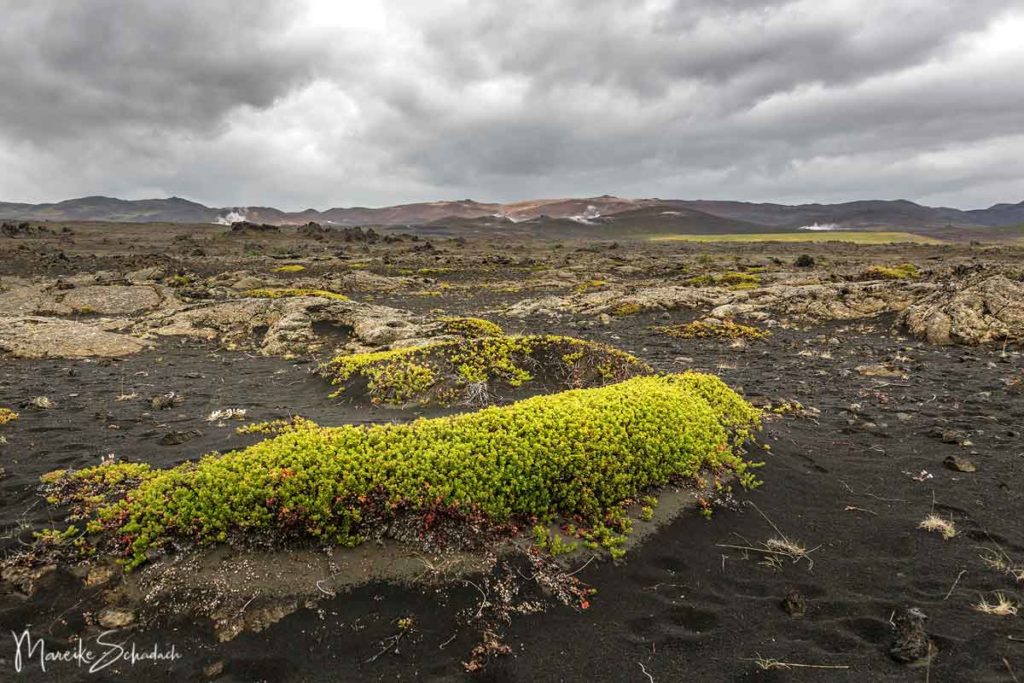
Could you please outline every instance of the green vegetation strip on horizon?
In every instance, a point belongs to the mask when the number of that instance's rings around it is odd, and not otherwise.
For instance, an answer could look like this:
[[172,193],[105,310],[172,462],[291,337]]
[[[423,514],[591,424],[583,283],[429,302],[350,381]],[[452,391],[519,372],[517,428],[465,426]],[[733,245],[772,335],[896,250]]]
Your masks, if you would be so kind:
[[483,517],[494,523],[553,519],[555,515],[575,516],[596,525],[654,486],[734,472],[743,486],[757,484],[742,447],[760,426],[761,413],[715,376],[697,373],[682,374],[640,377],[606,387],[563,392],[465,414],[386,425],[325,427],[300,419],[277,436],[240,450],[161,470],[137,463],[106,464],[78,471],[57,471],[43,477],[52,503],[70,503],[73,519],[88,519],[85,535],[75,530],[45,532],[43,536],[60,541],[74,538],[79,551],[114,553],[130,568],[145,562],[150,551],[175,538],[209,544],[246,534],[259,538],[311,538],[349,546],[361,543],[382,515],[443,509]]
[[835,241],[862,244],[885,244],[898,243],[943,244],[943,240],[907,232],[885,231],[824,231],[818,232],[803,231],[799,232],[767,233],[690,234],[657,234],[649,237],[650,241],[734,242],[830,242]]

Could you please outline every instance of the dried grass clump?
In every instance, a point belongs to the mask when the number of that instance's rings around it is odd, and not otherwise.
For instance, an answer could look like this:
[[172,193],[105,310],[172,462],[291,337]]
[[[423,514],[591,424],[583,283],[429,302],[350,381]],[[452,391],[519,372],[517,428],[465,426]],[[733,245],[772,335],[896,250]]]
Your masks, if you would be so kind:
[[1019,604],[1002,593],[997,591],[993,594],[994,600],[990,603],[987,598],[982,596],[980,600],[974,607],[975,610],[988,615],[999,616],[1016,616],[1018,613]]
[[926,531],[940,534],[943,538],[947,540],[951,539],[957,535],[957,531],[954,522],[950,519],[945,519],[934,513],[930,513],[919,523],[918,527]]
[[1024,563],[1016,562],[1001,548],[986,548],[984,553],[981,557],[983,563],[990,568],[1000,573],[1007,575],[1019,583],[1024,583]]

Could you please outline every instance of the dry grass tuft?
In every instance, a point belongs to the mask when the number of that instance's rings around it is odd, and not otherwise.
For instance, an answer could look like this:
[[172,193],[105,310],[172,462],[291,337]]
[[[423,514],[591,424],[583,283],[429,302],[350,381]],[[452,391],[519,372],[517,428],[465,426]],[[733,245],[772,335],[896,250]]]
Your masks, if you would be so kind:
[[918,525],[919,528],[927,531],[941,534],[943,538],[947,540],[951,539],[957,535],[957,531],[954,522],[950,519],[945,519],[934,513],[930,513]]
[[1019,604],[1004,594],[998,591],[994,593],[994,602],[989,602],[987,598],[982,597],[978,604],[974,605],[974,609],[985,614],[996,616],[1017,616]]
[[1024,564],[1014,562],[1013,559],[1000,548],[985,548],[985,553],[981,557],[983,563],[990,568],[1000,573],[1006,574],[1013,578],[1017,583],[1024,583]]
[[773,568],[781,568],[781,558],[788,558],[795,564],[804,559],[808,564],[808,569],[813,569],[814,562],[810,555],[821,546],[808,549],[802,544],[790,538],[780,530],[778,526],[758,507],[752,501],[747,501],[747,505],[751,506],[765,519],[778,535],[769,539],[758,546],[748,545],[716,544],[720,547],[761,553],[766,556],[762,563]]
[[758,655],[754,658],[745,659],[744,661],[752,661],[761,671],[780,670],[784,670],[796,668],[817,669],[840,670],[850,669],[848,665],[805,664],[801,663],[788,662],[773,658],[768,658]]
[[805,559],[811,560],[808,556],[810,551],[803,545],[787,538],[770,538],[764,544],[765,548],[790,558],[795,562]]

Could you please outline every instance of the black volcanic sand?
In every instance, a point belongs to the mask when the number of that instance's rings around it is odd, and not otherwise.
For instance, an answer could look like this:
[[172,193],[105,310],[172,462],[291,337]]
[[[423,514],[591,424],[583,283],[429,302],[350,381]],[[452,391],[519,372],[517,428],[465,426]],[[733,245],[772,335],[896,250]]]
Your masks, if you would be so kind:
[[[1024,558],[1021,534],[1024,397],[1008,392],[1002,380],[1024,367],[1020,354],[933,347],[890,334],[885,323],[828,326],[803,332],[780,330],[768,341],[733,350],[727,343],[669,340],[649,330],[654,319],[622,319],[596,336],[640,354],[663,369],[694,368],[716,372],[751,398],[794,399],[822,411],[818,418],[784,416],[768,422],[763,487],[740,496],[755,503],[786,535],[814,548],[813,562],[766,567],[758,556],[718,545],[753,545],[775,534],[753,508],[719,509],[710,521],[687,514],[627,556],[625,563],[590,565],[580,575],[600,592],[583,614],[566,608],[514,620],[506,636],[515,654],[494,660],[480,677],[489,680],[630,680],[642,675],[639,662],[658,680],[733,680],[758,676],[779,680],[919,680],[925,673],[903,669],[888,659],[891,611],[903,606],[921,607],[940,652],[931,669],[933,680],[1008,680],[1004,657],[1018,670],[1024,667],[1024,644],[1006,639],[1024,632],[1016,618],[985,616],[971,609],[981,593],[1016,588],[980,561],[982,548],[999,546],[1012,556]],[[2,523],[46,524],[46,514],[32,490],[35,477],[52,468],[95,464],[107,452],[165,466],[210,450],[236,448],[254,439],[205,421],[210,410],[245,407],[253,420],[301,414],[329,425],[358,419],[349,407],[325,400],[329,387],[305,365],[167,343],[155,352],[109,363],[74,361],[5,361],[0,403],[12,405],[43,394],[57,403],[48,411],[27,410],[5,430]],[[223,660],[223,680],[326,680],[456,678],[477,634],[459,628],[455,614],[477,598],[471,587],[423,590],[374,584],[294,614],[264,631],[217,645],[207,624],[188,622],[134,635],[136,644],[173,643],[185,657],[167,671],[141,663],[120,673],[157,681],[199,677],[204,666]],[[52,628],[55,634],[74,632],[73,602],[82,597],[70,579],[27,601],[6,595],[1,603],[3,631]],[[395,652],[367,663],[404,615],[414,615],[418,631]],[[932,509],[955,520],[961,535],[949,541],[915,528]],[[795,669],[762,673],[747,659],[760,656],[798,663],[850,666],[848,670]],[[908,378],[863,378],[853,368],[898,357]],[[789,617],[778,603],[795,588],[808,602],[804,618]],[[941,462],[953,454],[969,457],[979,468],[973,475],[951,472]],[[162,434],[193,429],[204,434],[183,445],[161,446]],[[148,398],[176,390],[185,401],[167,410],[152,409]],[[947,444],[930,434],[936,429],[959,431],[973,446]],[[396,419],[395,411],[380,410],[362,420]],[[943,599],[961,570],[966,570],[949,599]],[[135,392],[138,398],[118,402],[117,395]],[[799,354],[829,352],[832,360]]]
[[[648,681],[734,681],[1011,681],[1024,675],[1024,625],[1019,618],[983,615],[972,606],[996,590],[1024,601],[1024,587],[983,563],[985,548],[1000,549],[1024,565],[1024,392],[1013,392],[1004,380],[1024,372],[1020,349],[935,347],[901,336],[887,319],[776,330],[768,340],[735,347],[726,342],[671,339],[653,326],[691,320],[695,312],[615,318],[609,326],[570,327],[545,320],[512,321],[490,316],[510,329],[572,334],[612,343],[666,370],[696,369],[714,372],[755,402],[793,400],[821,412],[771,418],[765,428],[761,488],[738,493],[736,505],[717,508],[711,520],[687,512],[616,563],[592,562],[577,575],[598,590],[586,612],[565,607],[514,619],[502,635],[513,653],[493,660],[473,678],[492,681]],[[155,351],[112,362],[0,359],[0,405],[15,406],[43,394],[57,404],[49,410],[21,409],[21,419],[0,428],[9,443],[0,447],[0,516],[7,549],[51,518],[34,489],[38,474],[57,468],[91,466],[108,453],[165,466],[215,450],[238,448],[257,439],[234,434],[235,420],[221,427],[205,419],[213,409],[245,408],[247,421],[302,415],[325,424],[411,419],[414,412],[376,409],[326,399],[331,388],[304,364],[164,340]],[[179,616],[158,628],[126,633],[139,650],[173,645],[182,658],[170,664],[119,664],[92,676],[64,662],[14,675],[11,630],[48,634],[52,650],[74,635],[96,636],[81,614],[101,607],[100,592],[61,572],[32,598],[0,595],[2,680],[219,680],[226,681],[459,680],[479,633],[463,625],[458,613],[476,607],[480,594],[461,582],[440,588],[374,583],[299,610],[261,631],[218,644],[208,621]],[[889,658],[893,612],[905,607],[920,607],[939,652],[929,668],[906,668]],[[760,554],[721,546],[757,545],[778,534],[764,516],[788,537],[814,549],[808,561],[770,566]],[[453,312],[478,313],[504,297],[484,295],[430,303]],[[950,541],[916,527],[932,511],[955,521],[959,534]],[[905,371],[901,377],[863,377],[857,366],[888,362]],[[787,615],[780,602],[795,589],[807,603],[803,617]],[[382,655],[401,617],[414,617],[415,629]],[[760,657],[798,664],[847,668],[797,667],[762,671],[752,659]],[[954,472],[942,464],[952,454],[972,460],[975,473]],[[152,408],[150,398],[175,391],[185,400],[164,410]],[[167,432],[202,432],[179,446],[159,444]]]

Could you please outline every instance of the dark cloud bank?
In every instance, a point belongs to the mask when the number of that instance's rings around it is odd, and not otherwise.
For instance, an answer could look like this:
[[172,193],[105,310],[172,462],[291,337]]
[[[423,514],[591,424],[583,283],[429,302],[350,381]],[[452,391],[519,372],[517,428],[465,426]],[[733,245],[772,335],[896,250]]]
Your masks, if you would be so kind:
[[0,200],[41,202],[88,194],[140,197],[181,195],[212,205],[274,205],[289,209],[471,197],[492,202],[542,196],[626,195],[794,202],[906,197],[929,204],[971,207],[1024,199],[1024,88],[1019,87],[1024,61],[1024,10],[1013,0],[776,1],[620,2],[585,0],[538,2],[328,2],[164,0],[8,0],[0,4]]

